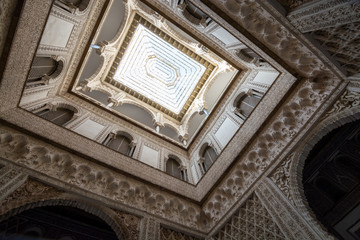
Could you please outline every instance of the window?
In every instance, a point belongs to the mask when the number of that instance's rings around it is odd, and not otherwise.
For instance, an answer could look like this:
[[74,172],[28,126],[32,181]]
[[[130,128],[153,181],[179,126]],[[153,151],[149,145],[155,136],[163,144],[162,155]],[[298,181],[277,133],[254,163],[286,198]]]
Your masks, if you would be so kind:
[[175,158],[170,156],[167,161],[166,164],[166,173],[167,173],[175,177],[184,181],[188,181],[187,171],[186,169],[182,169],[180,164],[178,159],[177,161]]
[[114,150],[123,154],[131,157],[134,151],[135,147],[132,147],[132,141],[127,137],[121,134],[117,134],[117,135],[111,133],[107,138],[105,141],[104,145],[105,145]]
[[260,102],[261,98],[260,96],[254,94],[252,95],[247,95],[247,94],[242,97],[239,100],[236,105],[236,107],[235,114],[236,114],[241,118],[244,120],[248,117],[259,102]]
[[71,13],[78,8],[80,11],[84,11],[87,7],[89,5],[89,1],[91,0],[58,0],[54,3],[58,6]]
[[64,125],[71,120],[74,114],[74,113],[72,110],[64,108],[58,108],[55,110],[45,109],[40,111],[36,113],[37,115],[54,123],[57,125],[62,126]]
[[170,157],[167,161],[166,164],[166,172],[171,175],[177,178],[181,179],[181,173],[180,164],[175,159]]
[[203,173],[207,172],[210,167],[216,159],[218,155],[217,154],[213,148],[209,146],[207,146],[203,152],[202,156],[201,154],[202,160],[201,166]]
[[56,71],[58,66],[58,62],[52,58],[48,57],[40,57],[36,56],[31,67],[28,78],[26,84],[28,86],[41,84],[39,85],[45,85],[47,81],[46,77],[52,75]]

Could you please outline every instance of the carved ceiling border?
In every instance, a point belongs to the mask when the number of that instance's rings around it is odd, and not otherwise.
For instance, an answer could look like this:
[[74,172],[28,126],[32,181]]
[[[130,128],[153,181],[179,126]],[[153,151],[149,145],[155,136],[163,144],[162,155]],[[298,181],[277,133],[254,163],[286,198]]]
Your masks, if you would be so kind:
[[78,188],[106,198],[114,203],[133,208],[140,209],[146,212],[190,228],[196,229],[201,232],[205,231],[204,224],[206,220],[200,206],[183,198],[167,193],[158,187],[146,185],[139,181],[132,179],[125,175],[121,174],[101,165],[94,163],[36,139],[4,126],[0,126],[0,157],[5,160],[24,168],[30,169],[38,174],[50,176],[60,182],[73,188]]
[[239,2],[234,0],[193,0],[197,4],[204,3],[208,5],[223,18],[234,23],[237,30],[250,37],[255,39],[269,49],[265,49],[279,61],[281,55],[282,62],[287,64],[288,71],[302,75],[304,77],[313,78],[321,74],[332,75],[334,74],[338,77],[345,79],[344,75],[336,65],[308,40],[279,12],[266,0],[252,0]]
[[[68,206],[81,209],[82,210],[98,217],[109,225],[120,239],[124,238],[129,239],[139,234],[140,230],[140,222],[141,218],[137,216],[128,214],[121,211],[111,209],[105,206],[95,206],[95,204],[91,202],[87,202],[75,195],[66,193],[53,187],[43,183],[35,179],[28,179],[25,183],[20,186],[0,204],[0,219],[6,219],[22,212],[22,211],[45,206]],[[138,228],[136,233],[134,228]]]

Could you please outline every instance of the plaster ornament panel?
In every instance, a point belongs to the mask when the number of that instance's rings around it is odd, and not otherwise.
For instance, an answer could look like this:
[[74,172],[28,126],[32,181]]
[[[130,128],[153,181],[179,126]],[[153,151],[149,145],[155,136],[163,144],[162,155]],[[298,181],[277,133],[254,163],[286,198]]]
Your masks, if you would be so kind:
[[199,206],[165,192],[155,187],[147,186],[142,183],[110,170],[109,169],[68,153],[50,145],[38,141],[32,138],[13,132],[6,128],[2,127],[0,131],[0,157],[24,167],[29,168],[40,174],[50,175],[59,181],[102,196],[119,204],[123,204],[129,207],[137,208],[173,222],[202,231],[210,220],[203,212]]
[[[331,27],[311,32],[312,38],[318,40],[323,48],[328,51],[332,58],[339,63],[339,64],[346,72],[348,76],[354,75],[360,73],[360,21],[357,22]],[[358,21],[360,18],[360,2],[357,7],[359,12]]]
[[52,54],[56,53],[59,54],[63,54],[69,51],[74,48],[76,43],[77,39],[81,33],[80,29],[83,22],[82,18],[78,18],[73,15],[54,5],[53,6],[51,12],[43,33],[38,50],[38,54],[44,54],[48,53]]
[[141,239],[148,240],[158,240],[160,236],[160,224],[156,219],[149,217],[145,217],[147,218],[143,218],[141,224]]
[[327,234],[321,231],[321,227],[318,225],[310,225],[310,223],[306,221],[302,214],[304,213],[298,211],[286,198],[283,194],[269,178],[265,178],[259,185],[258,189],[256,192],[256,194],[269,212],[271,216],[277,223],[280,228],[283,232],[287,239],[330,239],[335,239]]
[[357,107],[360,107],[360,93],[358,92],[354,92],[349,90],[345,90],[343,94],[341,96],[334,104],[329,111],[326,112],[322,119],[323,120],[329,117],[329,116],[337,114],[342,112],[342,111]]
[[219,232],[212,237],[211,240],[227,240],[250,239],[258,240],[269,239],[287,239],[286,237],[279,228],[276,223],[256,195],[252,194],[246,201],[222,228]]
[[322,1],[314,1],[309,4],[303,5],[290,12],[287,17],[290,21],[297,29],[303,33],[324,29],[331,27],[338,27],[338,26],[354,22],[358,22],[360,17],[360,5],[358,1],[354,0],[324,0]]
[[138,240],[140,235],[140,228],[141,218],[134,215],[117,210],[112,210],[116,213],[114,218],[116,222],[120,225],[123,232],[124,232],[125,238],[125,239],[134,240]]
[[[213,5],[212,9],[216,7],[221,10],[220,15],[227,15],[238,24],[238,29],[244,31],[244,29],[272,51],[284,61],[289,66],[288,71],[295,71],[305,77],[314,77],[321,73],[328,75],[332,74],[330,70],[324,65],[324,62],[331,63],[325,56],[319,56],[319,54],[314,54],[314,48],[309,48],[308,45],[303,43],[307,40],[302,36],[298,36],[293,33],[286,24],[282,25],[276,18],[284,18],[281,14],[268,3],[263,2],[259,3],[254,0],[240,2],[233,0],[227,0],[221,1],[209,0]],[[266,11],[263,6],[266,5]]]
[[290,154],[281,164],[271,175],[271,179],[293,205],[296,206],[291,194],[290,183],[290,167],[294,154]]
[[19,170],[20,169],[13,168],[9,166],[5,166],[5,167],[0,168],[0,202],[26,181],[27,177],[28,176]]
[[18,209],[21,207],[34,202],[40,202],[46,199],[55,199],[59,197],[63,192],[59,191],[52,187],[46,185],[30,178],[20,186],[11,194],[2,201],[0,207],[0,220],[6,219],[10,214],[13,215],[18,212],[24,210]]
[[[303,84],[298,86],[296,93],[288,99],[287,103],[272,117],[274,117],[264,129],[259,133],[258,137],[244,153],[229,173],[207,199],[203,208],[206,214],[216,223],[231,207],[237,200],[256,180],[260,174],[266,170],[290,141],[296,136],[299,129],[304,126],[314,113],[315,109],[319,108],[326,100],[331,91],[334,87],[335,79],[322,78],[322,79],[305,80]],[[237,142],[238,137],[236,134],[232,142]],[[314,95],[309,94],[311,90]],[[220,160],[223,156],[224,155],[220,155]],[[211,176],[208,171],[207,175]],[[219,161],[217,160],[214,165]]]
[[10,196],[0,203],[0,221],[5,220],[10,217],[29,209],[48,206],[66,206],[78,208],[98,217],[110,226],[119,238],[120,239],[131,239],[133,240],[138,239],[140,218],[130,214],[120,211],[111,209],[104,206],[96,206],[89,202],[84,201],[84,198],[79,198],[78,196],[66,193],[32,178],[30,178],[16,189]]

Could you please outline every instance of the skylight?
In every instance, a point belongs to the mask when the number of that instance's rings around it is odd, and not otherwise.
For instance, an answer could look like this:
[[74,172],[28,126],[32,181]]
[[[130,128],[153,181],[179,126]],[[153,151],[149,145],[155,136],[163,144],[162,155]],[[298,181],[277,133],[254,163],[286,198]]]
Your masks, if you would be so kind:
[[132,38],[113,77],[113,79],[161,105],[176,114],[179,114],[207,68],[158,36],[139,23]]

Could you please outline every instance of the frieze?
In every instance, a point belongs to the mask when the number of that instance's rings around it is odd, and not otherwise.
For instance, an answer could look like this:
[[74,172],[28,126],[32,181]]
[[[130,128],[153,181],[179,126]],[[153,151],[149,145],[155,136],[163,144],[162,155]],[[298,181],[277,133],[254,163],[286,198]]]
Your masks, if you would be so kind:
[[198,205],[168,194],[157,188],[145,185],[138,181],[129,178],[102,166],[93,163],[47,144],[39,142],[29,137],[13,132],[6,128],[1,127],[0,132],[0,157],[24,167],[29,168],[39,173],[50,175],[57,180],[99,195],[126,206],[137,208],[185,226],[203,231],[209,220],[203,213]]
[[302,37],[300,36],[295,36],[292,31],[289,30],[287,26],[281,24],[273,15],[273,13],[281,17],[279,13],[273,12],[277,10],[266,11],[256,0],[237,2],[239,1],[229,0],[219,1],[211,0],[211,2],[238,23],[243,29],[247,29],[247,31],[284,60],[293,69],[295,69],[297,73],[305,77],[315,77],[320,73],[327,75],[332,75],[331,71],[323,64],[324,55],[320,58],[316,55],[301,41]]

